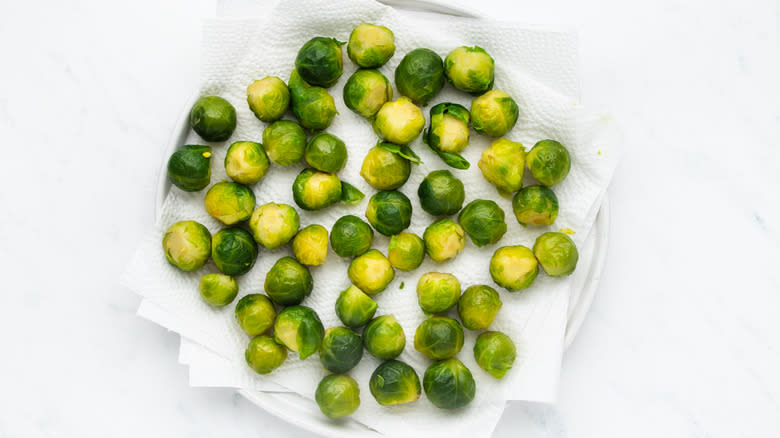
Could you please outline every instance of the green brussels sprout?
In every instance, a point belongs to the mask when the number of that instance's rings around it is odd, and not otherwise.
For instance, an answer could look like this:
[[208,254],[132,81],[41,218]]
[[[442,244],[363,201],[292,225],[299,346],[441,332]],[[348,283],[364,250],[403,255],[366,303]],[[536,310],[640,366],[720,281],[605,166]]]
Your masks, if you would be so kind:
[[370,118],[374,117],[383,105],[392,99],[393,95],[393,90],[388,79],[381,73],[377,70],[370,69],[365,71],[361,69],[352,74],[345,84],[343,91],[344,102],[349,109],[365,118]]
[[368,152],[363,161],[360,174],[370,186],[379,190],[393,190],[402,186],[408,179],[411,173],[411,164],[408,160],[393,152],[378,145],[371,148]]
[[373,318],[378,306],[375,301],[356,286],[352,285],[340,293],[335,304],[335,311],[340,320],[348,327],[355,328],[365,325]]
[[449,219],[441,219],[428,226],[423,235],[427,255],[436,262],[442,262],[453,258],[463,250],[465,246],[465,234],[463,228],[458,224]]
[[453,175],[449,170],[436,170],[429,173],[423,180],[418,188],[418,194],[422,208],[428,213],[434,216],[448,216],[457,213],[462,207],[465,197],[465,192],[463,183]]
[[331,123],[333,119],[338,112],[335,106],[335,101],[325,88],[310,85],[303,80],[296,70],[293,70],[289,82],[289,86],[291,93],[291,103],[293,113],[303,127],[312,130],[322,130],[327,128]]
[[200,294],[204,301],[210,305],[216,307],[222,307],[232,302],[238,294],[238,285],[235,279],[227,275],[213,273],[202,276],[200,282]]
[[324,377],[319,383],[315,392],[315,400],[323,414],[330,418],[334,419],[347,416],[355,412],[358,408],[360,404],[359,389],[357,382],[349,376],[335,374]]
[[205,96],[198,99],[190,110],[190,124],[193,130],[202,138],[207,141],[211,141],[215,142],[227,140],[232,134],[236,127],[237,120],[235,108],[226,100],[217,96]]
[[425,245],[423,240],[415,234],[406,232],[403,232],[391,237],[388,248],[388,259],[394,267],[403,271],[411,271],[417,269],[423,261],[425,256]]
[[298,353],[301,360],[305,359],[318,351],[324,336],[324,328],[316,312],[312,309],[306,306],[294,305],[283,309],[277,316],[274,325],[274,334],[275,340],[285,346],[290,350]]
[[334,135],[322,132],[315,135],[309,140],[305,148],[304,157],[307,163],[315,169],[325,172],[335,173],[343,169],[347,161],[347,151],[345,143],[340,139]]
[[279,259],[268,272],[265,279],[264,288],[268,296],[277,304],[286,306],[299,304],[310,294],[313,289],[313,280],[308,269],[292,257],[287,256]]
[[300,207],[305,210],[318,210],[328,207],[341,200],[341,182],[337,176],[331,173],[318,171],[310,168],[306,168],[297,175],[292,187],[294,201]]
[[507,231],[507,225],[505,221],[505,214],[495,201],[489,200],[478,199],[471,202],[465,206],[458,216],[458,220],[460,224],[476,246],[480,247],[498,242]]
[[286,84],[279,77],[267,77],[253,82],[247,87],[247,102],[251,110],[257,118],[264,122],[269,123],[280,119],[286,112],[289,106],[290,100],[290,93]]
[[457,304],[461,294],[461,286],[457,278],[453,275],[448,273],[429,272],[422,275],[418,281],[417,286],[417,291],[418,303],[423,311],[432,314],[444,312]]
[[352,205],[357,203],[362,200],[365,196],[361,191],[352,185],[344,181],[341,181],[341,186],[342,190],[341,201],[348,205]]
[[538,263],[532,251],[527,247],[519,245],[498,248],[491,257],[489,270],[492,278],[497,284],[512,292],[528,288],[532,284],[538,273]]
[[248,294],[240,299],[236,305],[235,312],[235,317],[242,330],[251,336],[256,336],[267,332],[273,325],[276,315],[275,309],[269,298],[261,294]]
[[371,197],[367,206],[366,213],[366,217],[371,225],[380,233],[387,236],[394,235],[409,227],[411,222],[412,208],[411,201],[402,193],[394,190],[392,191],[380,191]]
[[486,329],[491,325],[502,306],[502,302],[497,291],[491,287],[486,285],[474,285],[466,289],[458,302],[457,310],[461,321],[464,327],[471,330],[481,330]]
[[474,94],[481,94],[486,92],[493,87],[494,79],[494,60],[483,48],[476,46],[472,47],[462,46],[452,50],[446,57],[444,62],[445,68],[445,74],[448,80],[457,88],[463,91]]
[[516,358],[516,347],[510,337],[503,333],[496,331],[488,331],[480,334],[477,338],[474,348],[474,353],[475,359],[479,366],[494,377],[501,380],[510,369],[511,369]]
[[533,253],[547,275],[554,277],[560,277],[569,275],[575,270],[578,260],[578,251],[575,244],[571,238],[565,234],[560,232],[546,232],[538,237],[535,242],[533,248]]
[[259,143],[247,141],[241,141],[232,143],[226,153],[224,164],[227,175],[234,181],[241,184],[249,185],[254,184],[261,180],[267,173],[270,163],[263,146]]
[[167,229],[162,241],[162,245],[167,261],[183,271],[194,271],[199,269],[204,266],[208,259],[211,252],[211,235],[207,228],[198,222],[188,220],[175,223]]
[[441,409],[456,409],[468,405],[474,398],[476,390],[476,384],[470,371],[463,363],[456,358],[451,358],[432,364],[426,371],[423,378],[423,387],[428,399],[437,407]]
[[226,225],[232,225],[250,218],[255,205],[255,196],[251,189],[243,185],[233,182],[223,181],[213,185],[206,194],[204,200],[205,211],[210,215]]
[[301,127],[298,123],[287,120],[279,120],[269,125],[263,130],[262,137],[264,147],[270,160],[276,164],[286,166],[294,164],[300,161],[304,154],[306,142],[306,135]]
[[325,369],[333,373],[344,373],[355,367],[361,360],[363,353],[362,339],[360,335],[346,327],[334,327],[326,330],[324,336],[320,349],[319,354],[320,361]]
[[267,374],[282,365],[287,357],[287,350],[268,335],[260,335],[251,339],[245,352],[245,359],[248,365],[256,372],[260,374]]
[[336,253],[341,257],[352,257],[360,255],[366,252],[370,247],[373,240],[373,230],[368,223],[353,215],[345,215],[337,220],[334,224],[331,230],[330,239],[331,246]]
[[348,269],[348,275],[353,284],[369,295],[374,295],[384,290],[393,279],[395,274],[392,266],[387,258],[379,251],[375,249],[371,249],[352,260]]
[[335,84],[341,75],[343,66],[341,46],[346,44],[333,38],[319,37],[314,37],[305,43],[298,52],[295,62],[295,66],[297,71],[303,80],[313,85],[327,88]]
[[418,327],[415,334],[414,343],[415,349],[427,357],[433,360],[441,360],[453,357],[462,349],[464,341],[464,335],[462,326],[457,320],[442,316],[435,316],[423,321]]
[[382,140],[399,145],[404,145],[410,143],[419,136],[423,129],[425,124],[424,116],[420,108],[413,103],[409,98],[403,96],[394,101],[389,101],[382,105],[377,113],[373,123],[373,128],[375,132]]
[[384,406],[388,406],[413,402],[419,399],[421,392],[421,387],[419,377],[413,368],[405,363],[397,360],[390,360],[379,365],[375,371],[371,375],[369,383],[370,392],[379,404]]
[[212,151],[210,146],[194,145],[186,145],[177,149],[170,157],[167,166],[167,175],[172,184],[185,191],[192,192],[199,191],[209,185],[211,173],[210,166]]
[[571,165],[571,159],[568,150],[558,142],[553,140],[543,140],[536,143],[526,157],[528,167],[533,177],[543,185],[549,187],[558,184],[568,175]]
[[350,59],[359,66],[365,68],[378,68],[385,64],[393,55],[395,51],[394,35],[392,31],[385,26],[363,23],[354,28],[350,35],[347,47],[347,52]]
[[255,240],[267,249],[275,249],[289,242],[297,232],[299,228],[299,216],[294,208],[286,204],[279,204],[271,202],[258,207],[254,211],[249,221],[249,225]]
[[384,315],[373,319],[366,326],[363,333],[363,340],[364,346],[369,353],[378,358],[385,360],[392,359],[400,355],[404,349],[406,344],[406,339],[402,328],[393,315]]
[[459,104],[444,102],[432,107],[430,113],[431,118],[429,127],[423,135],[424,142],[449,166],[460,169],[468,169],[470,165],[460,154],[469,143],[470,133],[469,129],[470,115],[469,110]]
[[515,216],[520,224],[525,225],[550,225],[554,223],[558,214],[559,206],[557,197],[553,191],[543,186],[527,186],[518,191],[513,198],[512,206]]
[[296,259],[304,265],[315,266],[324,264],[327,257],[328,235],[327,229],[321,225],[313,224],[304,228],[297,233],[292,242],[292,249]]
[[241,228],[234,227],[218,231],[212,238],[212,259],[219,270],[224,274],[234,276],[242,275],[249,271],[254,265],[258,254],[258,249],[250,233]]
[[521,143],[512,141],[505,138],[501,138],[492,142],[490,146],[483,151],[478,165],[485,179],[496,187],[501,193],[506,195],[519,190],[522,186],[522,180],[524,172],[525,156],[525,149]]
[[519,108],[513,98],[506,93],[500,90],[491,90],[476,98],[472,101],[471,108],[471,114],[472,126],[478,133],[492,137],[501,137],[511,130],[516,124],[519,114]]
[[425,106],[443,87],[445,79],[443,62],[441,57],[432,50],[424,48],[419,48],[408,52],[400,62],[395,71],[395,83],[400,94],[408,97],[416,104]]

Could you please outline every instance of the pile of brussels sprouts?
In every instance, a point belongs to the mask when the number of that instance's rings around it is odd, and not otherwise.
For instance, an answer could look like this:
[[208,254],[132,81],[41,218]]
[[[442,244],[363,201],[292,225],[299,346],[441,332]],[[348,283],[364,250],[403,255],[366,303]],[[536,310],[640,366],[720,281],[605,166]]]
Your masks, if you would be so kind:
[[[323,368],[331,373],[320,382],[314,396],[323,413],[332,419],[352,414],[360,404],[358,384],[346,374],[368,353],[383,361],[368,381],[371,394],[381,406],[415,402],[423,389],[430,401],[441,409],[456,409],[469,404],[477,389],[471,371],[456,357],[464,345],[464,329],[480,331],[472,352],[481,369],[500,380],[513,366],[517,348],[506,334],[489,329],[503,304],[498,292],[489,285],[471,285],[463,291],[459,281],[452,273],[428,272],[420,277],[416,289],[420,309],[428,316],[414,333],[414,348],[432,361],[421,382],[415,369],[397,359],[406,347],[406,335],[393,314],[376,315],[379,306],[372,297],[388,288],[396,272],[416,270],[427,256],[437,263],[454,258],[465,248],[467,234],[477,248],[498,243],[507,230],[504,211],[494,200],[476,199],[465,205],[465,185],[449,170],[434,170],[423,179],[417,190],[420,206],[434,219],[421,236],[405,231],[411,224],[413,202],[397,189],[405,184],[419,158],[408,145],[419,136],[449,166],[461,172],[471,166],[460,154],[468,145],[471,131],[497,139],[483,151],[478,165],[483,175],[503,196],[512,196],[512,210],[522,226],[552,225],[557,218],[559,202],[551,187],[562,181],[570,170],[570,156],[565,147],[555,140],[540,140],[528,153],[521,143],[504,138],[518,121],[519,108],[512,96],[494,88],[494,60],[482,47],[456,47],[443,59],[431,49],[419,48],[405,54],[395,70],[394,83],[401,96],[394,100],[392,83],[379,70],[395,53],[394,34],[386,27],[362,23],[353,30],[346,45],[348,58],[360,68],[346,81],[342,96],[347,107],[370,122],[379,139],[363,159],[360,174],[377,192],[369,198],[364,219],[350,213],[337,220],[330,231],[317,223],[301,229],[299,213],[293,206],[272,202],[257,206],[251,186],[266,177],[272,164],[286,167],[305,160],[307,167],[298,174],[292,185],[294,203],[302,210],[320,210],[341,202],[352,205],[365,195],[337,175],[347,162],[348,148],[344,141],[325,131],[338,113],[329,90],[342,75],[342,41],[316,36],[301,46],[288,82],[274,76],[256,80],[247,87],[247,104],[258,119],[266,123],[261,142],[236,141],[227,148],[224,166],[230,180],[213,183],[204,196],[205,211],[226,226],[212,235],[204,225],[188,220],[170,225],[161,241],[167,261],[184,271],[198,271],[210,258],[220,272],[202,275],[199,290],[204,301],[215,308],[230,305],[239,294],[236,278],[252,269],[258,255],[258,245],[271,250],[290,243],[294,257],[280,257],[265,276],[264,293],[249,293],[234,305],[237,324],[251,338],[245,352],[246,364],[259,374],[268,374],[284,363],[290,350],[303,360],[317,353]],[[488,268],[495,283],[511,292],[529,288],[541,268],[552,278],[572,274],[579,255],[573,241],[565,233],[547,232],[538,237],[532,249],[516,244],[495,249]],[[329,245],[339,257],[352,258],[347,274],[351,284],[335,300],[335,313],[345,326],[324,328],[316,311],[302,304],[315,288],[309,267],[325,264]],[[212,147],[204,145],[184,145],[173,153],[167,165],[170,182],[184,191],[198,192],[210,185]],[[220,96],[201,97],[191,109],[190,125],[206,142],[221,142],[230,138],[237,124],[236,109]],[[427,129],[422,108],[435,98],[446,82],[474,97],[470,110],[456,103],[443,102],[432,105]],[[372,247],[374,231],[390,237],[387,255]],[[523,185],[526,166],[539,184]],[[282,119],[290,109],[296,120]],[[456,311],[459,321],[444,314]]]

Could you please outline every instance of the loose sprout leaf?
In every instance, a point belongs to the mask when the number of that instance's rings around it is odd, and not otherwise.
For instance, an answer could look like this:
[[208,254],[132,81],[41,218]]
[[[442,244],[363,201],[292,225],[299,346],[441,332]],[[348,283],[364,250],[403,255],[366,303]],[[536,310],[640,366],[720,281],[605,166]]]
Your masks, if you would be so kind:
[[354,186],[345,181],[341,181],[342,192],[341,197],[341,201],[349,205],[352,205],[362,200],[366,196],[361,191]]
[[385,142],[378,143],[379,146],[404,158],[415,164],[422,164],[420,157],[410,148],[406,145],[402,146],[396,144]]
[[464,158],[461,155],[457,154],[439,151],[438,154],[442,159],[445,163],[451,167],[462,170],[468,169],[470,167],[470,163]]

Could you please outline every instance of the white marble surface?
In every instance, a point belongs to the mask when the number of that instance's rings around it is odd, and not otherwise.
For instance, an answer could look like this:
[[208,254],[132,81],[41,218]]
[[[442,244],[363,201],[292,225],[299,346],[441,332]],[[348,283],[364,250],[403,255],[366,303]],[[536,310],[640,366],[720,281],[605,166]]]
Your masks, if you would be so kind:
[[[532,23],[562,22],[580,31],[583,101],[620,119],[625,129],[626,151],[611,188],[612,230],[607,266],[592,311],[564,361],[559,405],[555,407],[522,404],[510,405],[494,436],[611,437],[780,436],[780,317],[780,233],[780,111],[779,4],[775,1],[726,2],[680,1],[633,2],[605,1],[587,6],[577,1],[517,2],[512,0],[482,0],[479,5],[487,14]],[[178,337],[134,316],[139,299],[116,283],[141,234],[152,224],[155,183],[165,141],[182,103],[198,84],[199,19],[214,14],[214,1],[138,1],[4,2],[0,5],[0,126],[3,170],[0,174],[0,387],[0,436],[299,436],[304,432],[260,411],[228,390],[189,388],[185,368],[177,364]]]

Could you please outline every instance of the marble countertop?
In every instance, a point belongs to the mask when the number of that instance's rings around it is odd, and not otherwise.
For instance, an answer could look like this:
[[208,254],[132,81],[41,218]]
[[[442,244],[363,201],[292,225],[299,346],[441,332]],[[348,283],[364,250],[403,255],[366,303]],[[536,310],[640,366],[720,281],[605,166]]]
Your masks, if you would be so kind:
[[[612,222],[607,266],[590,313],[564,362],[558,406],[510,404],[494,436],[600,437],[780,436],[780,317],[780,194],[780,113],[777,102],[780,91],[780,4],[773,0],[714,5],[705,1],[601,2],[597,4],[557,0],[528,4],[507,0],[483,0],[477,6],[488,15],[531,23],[562,23],[580,32],[583,102],[620,120],[625,132],[625,153],[610,190]],[[177,363],[178,336],[135,316],[139,298],[118,285],[118,279],[142,235],[154,221],[154,190],[165,143],[183,103],[198,85],[200,21],[215,14],[215,0],[107,2],[4,2],[0,9],[0,44],[5,62],[0,71],[0,124],[3,170],[0,174],[0,341],[4,349],[0,365],[0,437],[36,436],[302,436],[305,432],[257,409],[231,390],[188,387],[186,368]]]

